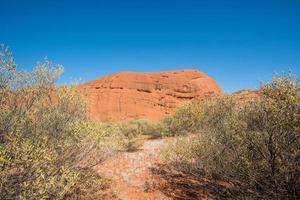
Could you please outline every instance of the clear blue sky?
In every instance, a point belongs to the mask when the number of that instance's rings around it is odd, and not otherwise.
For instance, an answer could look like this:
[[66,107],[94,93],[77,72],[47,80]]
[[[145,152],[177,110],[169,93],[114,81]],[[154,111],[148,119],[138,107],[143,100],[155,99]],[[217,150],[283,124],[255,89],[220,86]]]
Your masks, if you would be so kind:
[[82,0],[35,0],[0,0],[0,42],[9,45],[15,56],[19,69],[23,68],[30,70],[38,60],[42,60],[46,56],[55,63],[62,64],[66,69],[58,84],[67,83],[72,79],[85,81],[117,71],[152,71],[182,69],[197,69],[206,73],[216,79],[223,90],[229,92],[257,87],[258,80],[269,80],[273,73],[291,70],[295,75],[300,76],[300,0],[238,0],[234,1],[226,0],[134,0],[100,0],[96,1]]

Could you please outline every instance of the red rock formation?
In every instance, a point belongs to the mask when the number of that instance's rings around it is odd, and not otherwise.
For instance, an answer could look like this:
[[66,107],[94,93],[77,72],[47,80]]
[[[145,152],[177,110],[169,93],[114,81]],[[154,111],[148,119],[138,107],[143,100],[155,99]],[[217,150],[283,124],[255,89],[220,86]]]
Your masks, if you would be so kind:
[[148,72],[121,72],[98,78],[92,81],[86,83],[79,86],[80,90],[88,97],[90,109],[90,114],[93,119],[106,120],[118,120],[134,118],[146,118],[152,120],[158,119],[173,111],[177,106],[194,98],[201,97],[212,94],[220,93],[221,91],[216,82],[205,74],[195,70],[180,70],[176,71]]

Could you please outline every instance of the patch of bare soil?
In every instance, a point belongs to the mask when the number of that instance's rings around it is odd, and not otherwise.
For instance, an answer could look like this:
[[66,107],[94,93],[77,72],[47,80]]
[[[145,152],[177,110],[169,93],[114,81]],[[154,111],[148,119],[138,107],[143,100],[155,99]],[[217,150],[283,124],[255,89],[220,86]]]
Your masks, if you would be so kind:
[[138,149],[134,151],[128,152],[122,152],[114,156],[94,168],[98,173],[111,182],[110,187],[106,193],[104,199],[134,200],[161,200],[170,199],[160,191],[156,177],[152,173],[151,169],[162,163],[159,153],[160,146],[164,143],[165,139],[150,139],[145,141],[143,145]]
[[169,167],[162,161],[159,150],[161,145],[168,139],[147,139],[140,148],[129,152],[122,152],[108,159],[95,167],[95,170],[102,176],[110,181],[110,185],[105,192],[104,199],[109,200],[163,200],[175,199],[182,200],[187,199],[191,200],[196,199],[235,199],[232,197],[237,197],[239,192],[230,184],[220,181],[213,181],[205,179],[198,179],[191,175],[180,172]]

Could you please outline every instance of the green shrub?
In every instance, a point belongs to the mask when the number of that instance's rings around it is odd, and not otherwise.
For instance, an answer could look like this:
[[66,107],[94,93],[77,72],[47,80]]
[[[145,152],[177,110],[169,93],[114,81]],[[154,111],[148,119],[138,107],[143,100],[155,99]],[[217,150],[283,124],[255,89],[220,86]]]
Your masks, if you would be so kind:
[[270,199],[298,199],[300,195],[300,150],[300,102],[299,87],[294,79],[290,76],[283,76],[279,77],[274,77],[272,83],[262,84],[259,92],[262,97],[254,101],[239,102],[234,96],[221,96],[204,102],[192,103],[182,109],[190,113],[178,112],[174,115],[189,124],[185,129],[199,133],[195,136],[189,136],[184,139],[180,139],[163,147],[162,151],[169,164],[194,175],[199,177],[207,176],[205,177],[216,178],[231,182],[240,187],[248,197]]
[[78,134],[74,130],[74,126],[80,122],[86,120],[85,105],[83,100],[79,94],[71,87],[65,87],[55,88],[53,84],[57,77],[62,71],[62,66],[54,66],[47,60],[43,63],[39,63],[33,72],[17,71],[11,54],[4,46],[0,54],[0,72],[1,70],[0,89],[0,199],[77,199],[85,196],[89,193],[95,195],[95,198],[99,198],[101,189],[103,186],[103,180],[97,175],[86,169],[79,167],[80,160],[74,159],[83,145],[79,139]]
[[202,123],[199,122],[202,120],[203,105],[202,107],[203,102],[199,100],[195,100],[191,102],[178,108],[172,117],[173,117],[173,119],[169,121],[170,125],[172,131],[178,134],[179,133],[195,132],[199,130]]
[[175,117],[171,116],[166,116],[157,122],[154,126],[156,129],[157,133],[161,136],[173,136],[177,135],[182,134],[182,130],[178,125],[177,119]]
[[82,160],[81,164],[82,164],[86,167],[95,165],[117,152],[130,150],[136,147],[136,135],[131,133],[128,129],[128,127],[126,127],[127,130],[125,132],[124,129],[125,125],[121,123],[104,123],[88,120],[82,121],[73,126],[73,130],[79,142],[80,146],[80,153],[73,157],[78,159],[76,160]]
[[142,135],[146,135],[150,136],[154,138],[161,137],[165,135],[166,130],[165,130],[167,127],[163,121],[164,119],[160,121],[151,121],[144,119],[135,119],[137,120],[133,120],[116,123],[120,128],[121,134],[125,135],[128,137],[133,139],[137,137]]
[[152,137],[153,138],[158,138],[166,136],[171,136],[178,135],[179,131],[178,132],[178,127],[176,119],[172,116],[167,116],[158,121],[151,121],[144,119],[139,119],[121,122],[113,123],[119,127],[121,133],[118,133],[127,136],[128,138],[135,139],[139,136],[143,135],[147,135]]
[[171,164],[179,170],[191,173],[197,172],[198,173],[202,170],[199,166],[200,163],[196,163],[197,160],[195,159],[197,154],[198,153],[202,155],[204,152],[199,152],[201,150],[205,150],[203,144],[202,140],[199,140],[199,138],[195,136],[191,137],[181,136],[177,136],[175,139],[164,144],[161,148],[161,152],[163,157]]
[[262,84],[260,92],[263,98],[263,101],[252,102],[246,105],[241,116],[246,125],[245,136],[245,143],[248,147],[247,156],[249,163],[249,184],[250,184],[275,198],[282,198],[297,199],[300,195],[300,137],[300,99],[299,86],[296,81],[291,75],[286,76],[274,76],[272,83]]

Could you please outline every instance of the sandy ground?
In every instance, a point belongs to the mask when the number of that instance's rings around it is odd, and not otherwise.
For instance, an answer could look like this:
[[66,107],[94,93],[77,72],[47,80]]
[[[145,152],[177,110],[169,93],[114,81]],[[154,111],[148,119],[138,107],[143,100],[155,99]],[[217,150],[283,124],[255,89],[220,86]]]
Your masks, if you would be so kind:
[[122,152],[114,156],[94,168],[101,175],[112,182],[110,187],[106,193],[104,199],[134,200],[164,200],[169,198],[159,191],[156,179],[152,176],[151,172],[151,168],[153,168],[157,165],[162,163],[159,153],[160,146],[164,143],[165,139],[150,139],[145,141],[143,145],[138,149],[132,152]]

